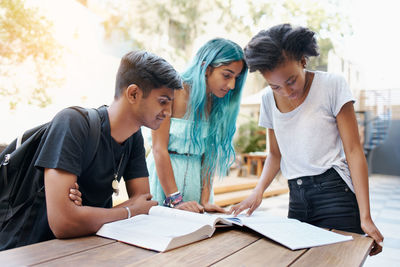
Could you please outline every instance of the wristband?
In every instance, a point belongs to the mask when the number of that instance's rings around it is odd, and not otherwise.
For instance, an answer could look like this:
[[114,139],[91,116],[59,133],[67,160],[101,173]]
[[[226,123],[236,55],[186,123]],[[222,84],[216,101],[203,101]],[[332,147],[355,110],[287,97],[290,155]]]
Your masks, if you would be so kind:
[[180,191],[176,191],[178,192],[175,192],[169,195],[169,197],[175,196],[180,194]]
[[183,198],[181,193],[178,191],[177,191],[166,198],[163,202],[163,206],[164,206],[168,207],[173,208],[182,203],[183,202]]
[[131,212],[129,208],[130,207],[124,207],[127,211],[128,212],[128,216],[127,219],[131,218]]

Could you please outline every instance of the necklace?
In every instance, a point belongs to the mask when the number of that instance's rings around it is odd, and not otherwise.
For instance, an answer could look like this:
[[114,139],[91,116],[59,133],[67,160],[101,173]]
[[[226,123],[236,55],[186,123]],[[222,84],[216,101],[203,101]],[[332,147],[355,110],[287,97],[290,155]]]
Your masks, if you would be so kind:
[[[121,165],[125,154],[125,152],[122,153],[118,166],[117,170],[115,167],[114,149],[113,151],[112,143],[110,142],[111,151],[113,164],[113,178],[112,185],[113,191],[116,196],[118,196],[119,192],[119,187],[118,176]],[[110,141],[112,141],[111,138],[110,136]]]

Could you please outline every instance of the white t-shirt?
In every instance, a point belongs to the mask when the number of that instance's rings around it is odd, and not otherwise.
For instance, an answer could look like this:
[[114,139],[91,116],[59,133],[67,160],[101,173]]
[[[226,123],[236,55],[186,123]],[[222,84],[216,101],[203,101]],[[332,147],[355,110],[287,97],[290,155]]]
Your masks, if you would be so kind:
[[316,71],[308,95],[302,104],[290,112],[284,113],[280,112],[276,105],[272,90],[269,86],[262,97],[262,103],[260,109],[260,116],[259,125],[268,128],[273,129],[275,134],[282,157],[280,166],[283,176],[288,179],[321,174],[332,167],[336,170],[350,188],[354,192],[349,170],[345,156],[343,146],[337,126],[336,117],[343,105],[351,101],[355,101],[344,78],[336,74]]

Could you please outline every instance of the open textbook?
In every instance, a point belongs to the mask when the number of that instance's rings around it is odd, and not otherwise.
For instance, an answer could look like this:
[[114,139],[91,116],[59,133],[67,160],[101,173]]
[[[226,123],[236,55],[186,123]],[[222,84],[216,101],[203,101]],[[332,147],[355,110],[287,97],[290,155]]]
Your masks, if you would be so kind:
[[241,226],[245,226],[293,250],[318,246],[351,240],[352,236],[346,236],[322,229],[306,223],[303,223],[297,220],[274,216],[264,212],[254,212],[252,216],[240,215],[236,217],[224,214],[201,214],[159,206],[155,206],[150,209],[149,215],[138,215],[128,219],[108,223],[103,225],[96,234],[104,237],[113,239],[144,248],[162,252],[166,251],[201,240],[212,236],[216,228],[222,226],[232,226],[233,224]]

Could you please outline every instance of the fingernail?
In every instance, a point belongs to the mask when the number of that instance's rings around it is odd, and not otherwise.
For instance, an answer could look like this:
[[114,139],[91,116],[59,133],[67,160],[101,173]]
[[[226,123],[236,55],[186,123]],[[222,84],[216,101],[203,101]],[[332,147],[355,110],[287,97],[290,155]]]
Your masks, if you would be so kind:
[[379,246],[383,247],[384,246],[384,242],[379,242],[379,244],[378,242]]

